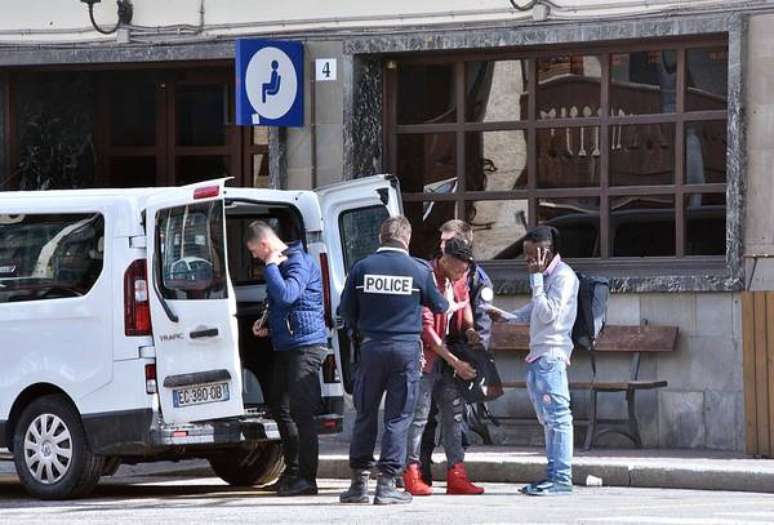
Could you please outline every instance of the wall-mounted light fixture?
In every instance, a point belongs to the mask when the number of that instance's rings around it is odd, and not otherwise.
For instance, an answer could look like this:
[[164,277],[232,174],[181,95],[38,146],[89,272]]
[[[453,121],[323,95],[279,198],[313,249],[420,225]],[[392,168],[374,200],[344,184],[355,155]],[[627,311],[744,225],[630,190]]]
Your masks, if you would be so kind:
[[133,16],[133,7],[130,0],[117,0],[118,16],[118,20],[115,26],[111,30],[106,30],[100,27],[96,22],[94,18],[93,8],[95,3],[98,3],[102,0],[79,0],[83,3],[87,3],[88,7],[90,20],[95,30],[102,34],[110,35],[116,32],[120,26],[130,24]]

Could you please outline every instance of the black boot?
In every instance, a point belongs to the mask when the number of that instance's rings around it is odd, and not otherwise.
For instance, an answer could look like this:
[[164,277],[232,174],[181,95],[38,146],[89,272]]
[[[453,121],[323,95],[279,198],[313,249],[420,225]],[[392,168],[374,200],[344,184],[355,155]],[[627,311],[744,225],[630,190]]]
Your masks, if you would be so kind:
[[318,495],[318,489],[316,483],[302,478],[297,478],[280,487],[278,491],[278,496],[285,497],[291,497],[305,495]]
[[395,481],[395,477],[382,474],[378,479],[376,491],[374,500],[374,504],[378,505],[391,504],[399,504],[410,503],[412,500],[412,495],[408,492],[396,490]]
[[351,485],[350,488],[340,495],[340,503],[369,503],[368,490],[368,484],[370,473],[368,470],[362,470],[352,469]]

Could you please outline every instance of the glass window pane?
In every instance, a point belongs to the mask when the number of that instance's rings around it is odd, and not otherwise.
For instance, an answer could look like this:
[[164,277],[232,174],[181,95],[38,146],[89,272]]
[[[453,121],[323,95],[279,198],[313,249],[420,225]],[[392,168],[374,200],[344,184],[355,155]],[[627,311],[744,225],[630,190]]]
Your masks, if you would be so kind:
[[528,184],[526,131],[518,130],[516,131],[481,132],[471,132],[466,135],[466,191],[508,191],[520,188],[526,188]]
[[600,257],[599,218],[599,207],[600,199],[596,197],[580,197],[578,198],[544,199],[539,200],[537,212],[537,223],[556,227],[559,231],[561,237],[560,254],[566,258],[583,258]]
[[510,60],[470,62],[466,64],[466,120],[470,122],[485,122],[527,120],[528,116],[528,86],[527,82],[528,62],[524,60]]
[[456,137],[454,133],[442,133],[438,134],[421,134],[399,135],[397,140],[398,158],[397,175],[400,179],[402,192],[424,192],[447,193],[456,191],[457,184],[456,173]]
[[413,256],[430,259],[439,253],[440,237],[439,228],[446,221],[455,218],[456,201],[426,201],[424,202],[404,202],[404,211],[412,226],[412,237],[410,250]]
[[149,187],[157,186],[156,174],[156,157],[112,157],[110,160],[110,168],[108,186],[118,188]]
[[177,98],[176,102],[178,137],[178,146],[216,146],[225,144],[226,108],[225,90],[223,85],[218,84],[214,85],[179,85],[176,94]]
[[455,64],[421,64],[419,65],[400,65],[398,70],[397,117],[397,124],[410,124],[452,122],[456,121],[456,93],[454,76]]
[[601,87],[600,81],[601,75],[601,64],[598,56],[565,55],[538,59],[538,82],[537,119],[566,118],[573,118],[579,116],[585,116],[589,117],[597,115],[600,107]]
[[726,255],[726,207],[725,194],[691,194],[685,196],[686,236],[685,255]]
[[113,146],[153,146],[156,142],[156,84],[153,78],[122,78],[121,80],[111,83],[109,93],[110,141]]
[[82,296],[89,292],[102,272],[104,249],[104,220],[101,214],[64,214],[46,215],[2,214],[0,218],[0,303],[53,299]]
[[264,126],[257,126],[253,128],[253,145],[268,145],[269,140],[268,136],[268,132],[269,128]]
[[474,229],[474,255],[477,260],[504,259],[510,259],[520,255],[520,247],[517,241],[526,233],[528,222],[528,200],[494,200],[470,201],[465,203],[465,219]]
[[252,162],[253,168],[253,187],[260,188],[267,188],[271,186],[269,174],[268,159],[268,154],[254,154]]
[[161,274],[160,286],[163,296],[168,299],[181,300],[222,299],[227,297],[223,201],[212,201],[203,203],[167,209],[159,212],[157,219],[157,235],[159,266]]
[[675,224],[674,195],[657,195],[655,196],[626,196],[613,198],[610,202],[610,223],[612,255],[616,257],[640,257],[675,256]]
[[675,152],[675,131],[674,124],[663,124],[610,126],[609,131],[610,153],[610,184],[614,186],[639,185],[653,185],[674,184]]
[[727,121],[705,121],[685,123],[685,179],[687,184],[716,183],[726,183]]
[[537,130],[537,180],[539,188],[557,188],[598,186],[600,182],[600,168],[599,127],[584,127],[580,128],[553,128]]
[[728,48],[699,48],[686,50],[686,77],[687,91],[685,99],[686,111],[711,110],[724,110],[727,106],[728,60]]
[[675,50],[651,50],[611,55],[611,86],[610,90],[611,104],[611,114],[620,115],[674,113],[676,108],[677,54]]
[[224,178],[229,176],[228,163],[228,157],[216,156],[185,156],[177,158],[176,169],[176,176],[175,185],[180,186],[191,184],[212,179]]
[[340,217],[340,231],[343,250],[345,269],[347,273],[353,264],[360,259],[376,251],[379,246],[379,232],[382,222],[388,218],[389,214],[385,206],[372,206],[365,208],[355,209],[344,212]]

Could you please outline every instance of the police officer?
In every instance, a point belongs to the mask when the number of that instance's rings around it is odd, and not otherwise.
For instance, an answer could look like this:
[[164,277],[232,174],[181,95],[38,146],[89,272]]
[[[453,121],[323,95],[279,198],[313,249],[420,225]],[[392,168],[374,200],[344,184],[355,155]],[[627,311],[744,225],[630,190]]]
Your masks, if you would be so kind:
[[410,257],[408,251],[411,235],[411,225],[404,216],[388,218],[381,224],[379,237],[381,246],[377,252],[355,263],[350,272],[342,297],[340,312],[347,326],[357,331],[362,343],[355,381],[353,399],[357,413],[350,450],[351,487],[339,497],[342,503],[368,503],[368,479],[374,464],[373,454],[378,428],[378,413],[382,397],[386,390],[381,456],[378,464],[379,474],[374,504],[409,503],[412,495],[395,489],[395,480],[403,469],[406,455],[407,431],[413,417],[421,371],[422,348],[420,339],[422,305],[437,313],[459,309],[466,305],[450,304],[438,291],[427,263]]

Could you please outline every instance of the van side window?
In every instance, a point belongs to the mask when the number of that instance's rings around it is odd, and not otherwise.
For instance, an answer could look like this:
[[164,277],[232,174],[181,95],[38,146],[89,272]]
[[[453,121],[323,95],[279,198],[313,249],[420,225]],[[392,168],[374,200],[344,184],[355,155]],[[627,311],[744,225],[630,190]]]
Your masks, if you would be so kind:
[[104,220],[101,214],[0,214],[0,303],[30,301],[83,296],[89,292],[102,272],[104,249]]
[[369,207],[344,211],[340,217],[340,223],[341,241],[343,249],[345,270],[348,273],[352,265],[358,260],[376,251],[379,246],[379,229],[382,222],[390,216],[386,208],[383,204]]
[[223,201],[214,201],[161,210],[157,222],[157,256],[159,260],[156,266],[161,273],[160,288],[164,297],[173,300],[223,299],[227,297],[227,293]]

